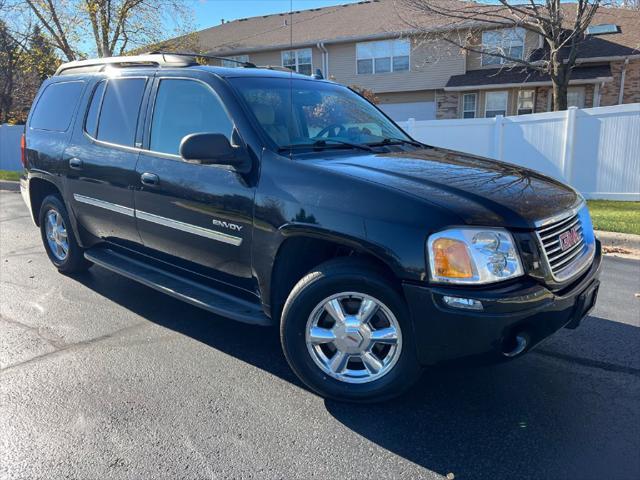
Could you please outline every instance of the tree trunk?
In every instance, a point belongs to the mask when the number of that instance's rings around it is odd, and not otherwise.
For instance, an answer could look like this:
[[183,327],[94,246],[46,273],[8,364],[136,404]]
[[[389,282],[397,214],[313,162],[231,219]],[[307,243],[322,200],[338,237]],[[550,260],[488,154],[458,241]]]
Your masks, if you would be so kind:
[[567,93],[570,76],[570,70],[566,64],[555,55],[552,58],[552,66],[553,72],[551,76],[553,88],[553,111],[562,111],[567,109]]
[[562,111],[567,109],[567,85],[554,82],[553,85],[553,111]]

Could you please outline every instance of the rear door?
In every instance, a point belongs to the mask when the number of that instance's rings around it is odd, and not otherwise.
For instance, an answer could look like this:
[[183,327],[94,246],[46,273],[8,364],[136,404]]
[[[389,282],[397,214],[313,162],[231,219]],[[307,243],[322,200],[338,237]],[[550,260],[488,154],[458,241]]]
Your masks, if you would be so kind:
[[141,243],[135,221],[133,187],[137,181],[135,169],[139,154],[136,144],[138,133],[138,123],[144,96],[149,80],[149,76],[137,74],[99,79],[93,86],[84,111],[80,113],[72,141],[63,156],[67,166],[67,192],[79,223],[93,235],[117,243]]
[[210,83],[211,74],[203,72],[190,72],[190,78],[164,73],[155,80],[148,109],[145,148],[140,154],[137,169],[140,185],[135,195],[136,211],[139,230],[143,243],[157,255],[179,266],[200,272],[234,286],[253,291],[251,267],[251,251],[254,187],[247,184],[242,176],[229,167],[185,162],[179,155],[179,143],[186,135],[199,132],[222,133],[231,140],[234,123],[223,102]]

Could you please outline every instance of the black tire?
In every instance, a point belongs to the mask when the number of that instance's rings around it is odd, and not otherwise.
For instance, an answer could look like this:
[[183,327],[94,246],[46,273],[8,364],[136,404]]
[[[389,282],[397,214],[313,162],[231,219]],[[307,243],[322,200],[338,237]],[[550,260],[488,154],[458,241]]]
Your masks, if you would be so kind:
[[[417,380],[421,371],[417,358],[412,326],[407,306],[403,298],[385,278],[383,274],[366,262],[352,258],[339,258],[322,264],[312,270],[295,285],[288,298],[283,309],[280,328],[282,347],[288,363],[300,379],[311,389],[322,396],[338,400],[363,403],[387,400],[404,392]],[[393,313],[401,331],[402,346],[395,364],[383,376],[365,383],[350,383],[337,379],[323,371],[313,358],[307,347],[306,340],[307,323],[314,309],[326,298],[342,292],[355,292],[368,295],[380,302]]]
[[[84,258],[84,249],[79,246],[75,237],[67,210],[64,204],[57,195],[49,195],[42,202],[39,214],[39,221],[42,240],[48,256],[51,261],[61,273],[68,274],[86,271],[92,264]],[[57,212],[62,218],[66,231],[68,248],[65,259],[61,259],[53,252],[48,239],[46,230],[47,216],[52,211]]]

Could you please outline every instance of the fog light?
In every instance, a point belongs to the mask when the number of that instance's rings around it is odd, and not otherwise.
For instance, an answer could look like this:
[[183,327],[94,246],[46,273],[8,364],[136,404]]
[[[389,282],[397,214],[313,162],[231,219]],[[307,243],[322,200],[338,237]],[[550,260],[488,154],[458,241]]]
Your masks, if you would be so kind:
[[483,310],[483,306],[481,302],[477,300],[468,298],[455,297],[447,296],[443,296],[443,299],[446,304],[451,307],[458,308],[476,310]]

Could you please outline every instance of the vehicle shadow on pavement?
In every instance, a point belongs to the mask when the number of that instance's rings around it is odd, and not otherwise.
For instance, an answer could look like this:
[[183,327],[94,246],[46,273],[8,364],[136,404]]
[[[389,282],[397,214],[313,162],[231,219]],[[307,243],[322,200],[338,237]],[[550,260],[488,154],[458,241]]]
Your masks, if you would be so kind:
[[[528,478],[621,479],[640,478],[640,456],[638,449],[640,434],[640,416],[637,408],[629,409],[640,395],[640,368],[575,357],[556,350],[546,342],[525,356],[503,364],[479,367],[442,367],[426,372],[417,387],[401,398],[386,403],[359,407],[326,400],[327,410],[345,425],[368,439],[409,460],[443,475],[453,473],[455,478],[476,479]],[[603,345],[615,344],[633,353],[640,344],[640,328],[595,317],[582,320]],[[564,330],[556,334],[569,337],[575,332]],[[576,352],[584,349],[573,344]]]
[[[636,447],[640,433],[640,420],[636,409],[625,408],[625,398],[640,396],[640,369],[623,367],[612,372],[606,368],[607,362],[574,362],[559,350],[557,354],[545,343],[539,350],[509,363],[479,367],[442,367],[427,371],[417,386],[404,396],[381,404],[355,405],[325,400],[327,411],[342,424],[382,447],[419,465],[443,475],[453,473],[456,478],[610,478],[614,479],[637,478],[640,464]],[[103,296],[156,324],[180,333],[244,361],[303,388],[302,384],[288,367],[281,351],[277,329],[247,325],[220,318],[106,271],[95,268],[90,272],[73,278]],[[640,344],[640,328],[595,317],[584,320],[601,345],[615,344],[632,350]],[[619,409],[610,404],[620,401]]]

